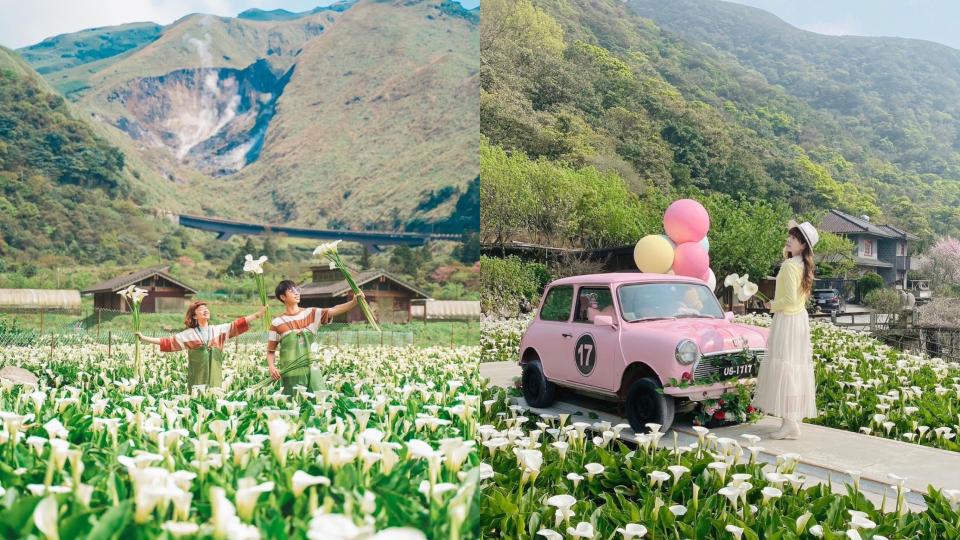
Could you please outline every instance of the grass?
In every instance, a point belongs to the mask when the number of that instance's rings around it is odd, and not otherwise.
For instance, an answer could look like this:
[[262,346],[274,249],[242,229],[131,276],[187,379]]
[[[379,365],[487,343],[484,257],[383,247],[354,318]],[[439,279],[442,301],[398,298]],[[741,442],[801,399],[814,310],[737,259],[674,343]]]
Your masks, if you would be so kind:
[[[480,337],[480,323],[475,321],[415,321],[410,323],[389,323],[381,325],[384,331],[383,342],[386,344],[408,342],[412,333],[412,344],[419,347],[437,346],[478,345]],[[42,319],[42,334],[76,334],[79,324],[85,333],[97,338],[99,325],[99,335],[103,340],[108,332],[124,340],[131,328],[130,313],[100,312],[99,322],[97,314],[87,307],[82,314],[54,313],[44,313]],[[379,345],[380,338],[365,323],[334,323],[322,328],[322,332],[331,335],[323,341],[346,346],[355,343],[362,345]],[[142,315],[141,327],[144,334],[156,336],[171,334],[183,329],[183,314],[179,313],[147,313]],[[37,313],[0,313],[0,332],[41,331],[41,315]],[[256,311],[249,305],[211,303],[215,324],[221,324]],[[262,336],[251,335],[241,340],[246,343],[254,342]],[[255,322],[252,332],[261,331],[261,327]],[[271,313],[278,313],[280,308],[273,306]]]

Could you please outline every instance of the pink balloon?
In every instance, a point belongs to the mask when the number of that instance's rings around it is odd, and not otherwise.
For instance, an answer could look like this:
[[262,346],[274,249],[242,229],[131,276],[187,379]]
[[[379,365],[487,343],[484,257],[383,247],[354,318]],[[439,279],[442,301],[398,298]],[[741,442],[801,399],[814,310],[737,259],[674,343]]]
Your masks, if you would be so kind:
[[675,256],[673,264],[673,268],[677,275],[700,278],[709,272],[709,256],[705,250],[696,242],[687,242],[678,245],[675,251]]
[[690,242],[698,242],[704,238],[709,230],[710,222],[709,216],[705,208],[698,202],[692,199],[682,199],[673,202],[665,212],[663,222],[666,233],[675,243],[680,244]]

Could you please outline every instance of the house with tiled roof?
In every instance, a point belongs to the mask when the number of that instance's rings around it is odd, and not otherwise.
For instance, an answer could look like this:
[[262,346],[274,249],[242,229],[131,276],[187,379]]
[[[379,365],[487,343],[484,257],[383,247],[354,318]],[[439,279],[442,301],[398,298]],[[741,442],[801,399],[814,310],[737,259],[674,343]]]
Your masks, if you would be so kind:
[[94,295],[94,308],[118,311],[129,311],[129,305],[116,293],[132,285],[148,290],[148,295],[143,300],[140,309],[142,313],[183,311],[193,295],[197,294],[197,290],[170,275],[169,266],[159,265],[120,275],[87,288],[80,292],[85,295],[90,294]]
[[[378,322],[409,322],[411,318],[411,301],[430,299],[430,295],[384,270],[372,269],[358,272],[351,271],[354,280],[362,291]],[[339,269],[330,269],[328,265],[311,266],[312,280],[301,285],[301,307],[331,307],[348,301],[352,290]],[[339,318],[343,322],[360,322],[366,320],[359,306]]]
[[831,208],[825,216],[820,226],[820,230],[834,233],[845,237],[854,243],[854,260],[858,273],[875,272],[881,276],[889,287],[898,284],[906,288],[906,277],[909,270],[917,268],[912,264],[911,243],[917,241],[918,237],[904,230],[889,224],[878,224],[871,222],[867,216],[857,217]]

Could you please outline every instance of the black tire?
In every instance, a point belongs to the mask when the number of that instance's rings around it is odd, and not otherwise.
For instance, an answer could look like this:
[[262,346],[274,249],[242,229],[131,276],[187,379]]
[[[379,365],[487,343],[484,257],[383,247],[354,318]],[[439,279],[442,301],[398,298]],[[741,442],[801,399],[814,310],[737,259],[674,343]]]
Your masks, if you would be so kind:
[[543,373],[539,362],[533,361],[523,365],[521,383],[523,396],[529,406],[537,408],[541,408],[548,407],[554,403],[557,389],[556,385],[546,379]]
[[639,379],[632,383],[628,390],[624,405],[627,419],[632,429],[637,433],[648,433],[647,423],[661,424],[661,432],[666,432],[672,425],[675,414],[675,401],[673,397],[665,395],[660,391],[662,387],[657,380],[648,377]]

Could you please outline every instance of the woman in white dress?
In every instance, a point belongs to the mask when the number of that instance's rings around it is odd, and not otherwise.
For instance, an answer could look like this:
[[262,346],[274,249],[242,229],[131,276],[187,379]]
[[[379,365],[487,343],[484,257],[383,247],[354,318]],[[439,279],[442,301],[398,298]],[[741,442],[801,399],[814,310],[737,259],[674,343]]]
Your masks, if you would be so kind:
[[780,428],[770,436],[775,439],[797,439],[800,435],[800,420],[816,416],[815,384],[809,321],[806,306],[814,281],[814,265],[812,249],[819,239],[818,231],[807,221],[799,225],[791,219],[784,251],[785,259],[777,275],[774,299],[766,305],[774,315],[768,338],[766,355],[759,371],[753,405],[764,412],[782,419]]

